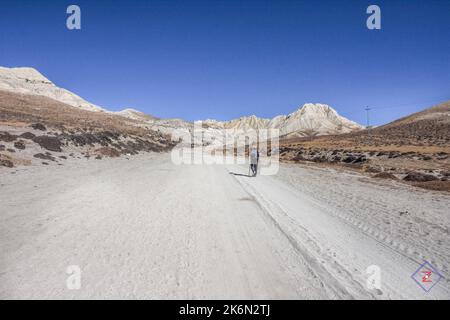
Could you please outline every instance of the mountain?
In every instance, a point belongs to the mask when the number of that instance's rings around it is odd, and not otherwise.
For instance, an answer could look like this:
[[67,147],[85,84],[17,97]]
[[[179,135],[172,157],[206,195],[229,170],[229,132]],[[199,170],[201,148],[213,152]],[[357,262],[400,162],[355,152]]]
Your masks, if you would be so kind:
[[65,89],[57,87],[57,86],[35,69],[26,67],[16,68],[10,68],[0,67],[0,90],[22,94],[27,94],[43,96],[47,97],[71,106],[78,107],[85,110],[98,112],[106,110],[85,100],[73,93]]
[[175,145],[170,136],[152,129],[138,121],[109,112],[94,112],[69,105],[42,95],[33,95],[0,90],[0,166],[12,167],[19,165],[36,163],[45,165],[54,164],[62,165],[68,158],[90,158],[117,157],[121,155],[134,155],[141,152],[162,152],[171,150]]
[[283,159],[288,160],[305,160],[319,162],[341,162],[362,164],[366,162],[372,162],[373,170],[393,170],[397,168],[399,174],[405,174],[412,170],[421,170],[426,173],[444,169],[448,171],[450,167],[450,101],[442,103],[378,127],[345,134],[315,137],[314,139],[294,138],[280,139],[280,152]]
[[131,119],[142,121],[151,121],[159,119],[157,118],[146,114],[142,112],[131,108],[128,108],[121,111],[115,112],[115,114]]
[[[227,135],[239,135],[262,129],[278,129],[281,137],[306,137],[346,133],[360,130],[364,127],[341,116],[328,105],[308,103],[289,115],[280,115],[270,119],[260,118],[254,115],[241,117],[230,121],[220,121],[212,119],[202,121],[202,129],[206,140],[216,140],[220,144],[220,137],[224,135],[221,129],[228,129]],[[184,132],[192,130],[193,123],[178,119],[160,119],[131,108],[116,112],[112,112],[95,105],[83,99],[70,91],[58,87],[38,71],[32,68],[8,68],[0,67],[0,90],[21,94],[44,96],[60,102],[67,105],[89,111],[103,112],[133,120],[135,126],[147,128],[167,134]]]
[[[413,144],[419,146],[450,147],[450,100],[435,106],[399,119],[390,123],[370,130],[372,143],[376,143],[407,144]],[[361,131],[354,136],[358,137],[367,135],[367,131]]]
[[336,111],[329,106],[324,104],[313,104],[309,103],[304,105],[296,111],[286,116],[280,116],[276,117],[269,122],[269,127],[280,129],[280,136],[298,136],[321,135],[325,135],[346,133],[361,130],[362,126],[339,115]]
[[363,129],[362,126],[339,115],[334,109],[327,105],[323,104],[315,104],[309,103],[304,105],[294,112],[288,115],[281,115],[277,116],[272,119],[260,118],[254,115],[241,117],[234,120],[221,122],[209,119],[203,122],[208,128],[221,128],[243,132],[265,129],[278,129],[281,137],[295,137],[325,135],[347,133]]

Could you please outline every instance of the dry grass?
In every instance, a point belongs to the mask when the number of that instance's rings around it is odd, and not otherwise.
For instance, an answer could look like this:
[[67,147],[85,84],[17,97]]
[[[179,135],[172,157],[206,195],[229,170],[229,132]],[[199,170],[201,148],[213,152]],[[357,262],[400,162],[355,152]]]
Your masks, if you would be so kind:
[[9,155],[2,153],[0,153],[0,167],[4,166],[6,167],[5,163],[11,162],[13,166],[25,165],[26,166],[31,164],[31,160],[22,158],[20,157]]
[[[300,138],[284,139],[280,141],[280,155],[282,161],[297,162],[311,161],[316,162],[321,162],[325,165],[350,167],[368,172],[382,172],[376,177],[383,178],[395,178],[394,174],[401,175],[411,171],[434,174],[438,179],[443,179],[443,172],[450,171],[450,101],[411,115],[380,127],[349,134],[325,136],[310,138]],[[431,181],[429,182],[416,182],[407,184],[433,190],[448,191],[449,181]],[[350,156],[362,161],[347,163],[342,160]]]
[[411,115],[388,124],[370,130],[370,133],[366,130],[349,134],[316,137],[312,139],[304,138],[299,138],[285,139],[280,142],[280,146],[291,147],[317,148],[334,150],[341,149],[363,151],[388,151],[430,153],[437,153],[441,152],[450,153],[450,101]]
[[441,191],[450,192],[450,181],[429,181],[427,182],[421,182],[413,183],[412,185],[420,188],[437,191]]
[[138,122],[134,120],[119,116],[102,112],[92,112],[76,108],[51,99],[46,97],[31,95],[21,95],[4,91],[0,91],[0,123],[6,125],[18,127],[24,127],[36,122],[42,123],[47,126],[65,131],[84,129],[96,131],[109,131],[141,136],[153,133],[151,130],[137,126]]

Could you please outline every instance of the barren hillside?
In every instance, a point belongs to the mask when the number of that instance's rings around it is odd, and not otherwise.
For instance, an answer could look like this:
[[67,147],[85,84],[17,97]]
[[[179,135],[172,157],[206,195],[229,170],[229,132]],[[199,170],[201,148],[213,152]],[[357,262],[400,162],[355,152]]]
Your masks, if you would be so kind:
[[105,112],[94,112],[76,108],[43,96],[29,95],[0,91],[0,155],[1,165],[9,167],[19,164],[29,164],[33,162],[40,161],[45,164],[60,162],[69,157],[88,157],[95,156],[98,160],[105,156],[118,156],[122,154],[135,154],[141,151],[163,151],[170,150],[174,145],[169,136],[142,126],[138,126],[138,121],[136,120]]
[[450,184],[448,180],[450,175],[450,101],[449,101],[376,128],[347,134],[306,138],[285,139],[280,142],[280,151],[281,159],[290,162],[307,161],[324,164],[338,164],[372,173],[378,178],[401,179],[417,185],[439,190],[450,190]]

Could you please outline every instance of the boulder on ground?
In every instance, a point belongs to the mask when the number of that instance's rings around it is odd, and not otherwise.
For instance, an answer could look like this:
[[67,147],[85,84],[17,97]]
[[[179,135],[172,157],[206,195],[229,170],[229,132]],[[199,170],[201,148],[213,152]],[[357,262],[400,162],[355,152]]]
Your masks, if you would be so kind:
[[101,147],[103,148],[96,149],[95,152],[97,155],[109,157],[118,157],[122,154],[119,151],[113,148],[107,147]]
[[0,166],[2,166],[10,168],[14,167],[14,165],[12,161],[5,159],[0,159]]
[[430,174],[426,174],[418,172],[412,171],[414,172],[410,172],[402,179],[406,181],[417,182],[424,182],[440,180],[435,176]]
[[43,136],[37,136],[32,140],[41,146],[43,148],[51,151],[60,152],[62,151],[61,146],[62,145],[59,139],[55,137]]
[[55,161],[55,158],[52,156],[48,154],[38,153],[39,154],[35,154],[33,157],[40,159],[47,160]]
[[375,175],[371,177],[373,178],[382,179],[386,179],[397,180],[397,177],[391,173],[387,172],[381,172],[376,174]]
[[448,158],[448,154],[444,152],[439,152],[441,153],[436,154],[436,159],[440,160],[444,160]]
[[13,135],[7,132],[0,132],[0,141],[9,142],[15,141],[17,138],[17,136],[15,135]]
[[26,148],[24,141],[20,140],[18,142],[17,140],[14,144],[14,146],[16,149],[23,150]]
[[35,123],[31,125],[32,128],[36,130],[46,131],[47,130],[45,126],[43,124],[39,123]]
[[35,138],[37,136],[30,132],[26,132],[22,134],[21,133],[20,137],[26,139],[31,140]]

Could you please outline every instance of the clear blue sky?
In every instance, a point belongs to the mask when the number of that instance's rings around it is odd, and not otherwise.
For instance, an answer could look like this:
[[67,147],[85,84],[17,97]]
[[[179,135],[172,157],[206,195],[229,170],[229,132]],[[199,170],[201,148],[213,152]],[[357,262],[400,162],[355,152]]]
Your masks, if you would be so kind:
[[[375,124],[385,123],[427,106],[450,99],[450,0],[328,1],[252,1],[248,0],[206,1],[180,0],[156,1],[60,1],[9,0],[0,2],[0,66],[33,66],[59,86],[67,88],[93,103],[115,110],[130,106],[160,117],[179,117],[189,120],[212,118],[224,120],[251,114],[266,117],[289,113],[306,102],[327,103],[352,120],[365,124],[365,104],[377,108],[371,115]],[[366,7],[371,4],[380,5],[382,13],[382,30],[372,32],[366,28]],[[77,3],[82,9],[82,31],[66,30],[66,7]]]

